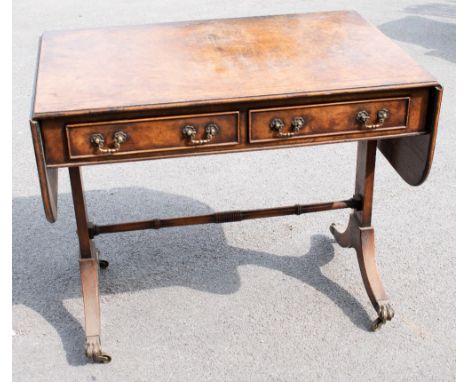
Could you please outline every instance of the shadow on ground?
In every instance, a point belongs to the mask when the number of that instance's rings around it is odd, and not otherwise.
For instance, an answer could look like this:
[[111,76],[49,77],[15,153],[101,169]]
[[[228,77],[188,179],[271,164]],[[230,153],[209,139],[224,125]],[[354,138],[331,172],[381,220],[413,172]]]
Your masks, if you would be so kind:
[[[307,284],[329,297],[349,318],[359,328],[367,331],[372,321],[361,304],[349,293],[322,273],[321,268],[333,259],[334,254],[332,238],[321,235],[311,236],[310,252],[298,257],[284,256],[233,247],[227,244],[221,225],[196,226],[99,236],[96,241],[102,257],[110,260],[110,268],[101,272],[101,296],[174,286],[182,286],[217,294],[232,294],[239,290],[241,283],[238,271],[239,266],[251,264],[282,272]],[[53,225],[44,222],[40,197],[19,198],[13,199],[13,304],[22,304],[38,313],[54,327],[61,338],[70,365],[80,365],[87,362],[83,354],[84,334],[82,326],[68,311],[62,302],[67,299],[81,297],[77,249],[71,195],[60,195],[59,221]],[[157,211],[157,217],[179,216],[212,212],[207,206],[193,199],[140,188],[128,188],[108,191],[91,191],[87,193],[90,216],[112,216],[113,221],[138,220],[155,217],[151,211]],[[147,211],[148,216],[142,216],[141,211]]]
[[[380,25],[379,29],[389,37],[396,40],[421,46],[430,50],[426,54],[438,57],[451,62],[455,63],[456,59],[456,28],[454,23],[435,21],[435,20],[419,16],[406,16],[406,17]],[[437,13],[437,9],[430,8],[425,14]],[[443,11],[446,14],[448,11],[445,7]],[[417,11],[424,13],[424,10],[419,9]],[[411,9],[406,9],[411,13]]]

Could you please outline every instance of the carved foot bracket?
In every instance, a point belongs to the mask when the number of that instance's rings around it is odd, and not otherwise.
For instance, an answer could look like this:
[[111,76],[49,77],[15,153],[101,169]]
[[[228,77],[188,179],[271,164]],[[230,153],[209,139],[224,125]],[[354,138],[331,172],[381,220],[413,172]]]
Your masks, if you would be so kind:
[[372,330],[376,330],[394,317],[394,312],[388,300],[384,287],[377,269],[375,257],[375,247],[374,230],[371,226],[367,227],[363,227],[359,225],[360,220],[355,211],[350,216],[349,222],[347,228],[343,231],[338,230],[334,224],[330,225],[330,230],[338,244],[343,247],[348,248],[352,247],[356,250],[361,274],[365,288],[370,300],[378,314],[378,318],[374,322],[372,326]]

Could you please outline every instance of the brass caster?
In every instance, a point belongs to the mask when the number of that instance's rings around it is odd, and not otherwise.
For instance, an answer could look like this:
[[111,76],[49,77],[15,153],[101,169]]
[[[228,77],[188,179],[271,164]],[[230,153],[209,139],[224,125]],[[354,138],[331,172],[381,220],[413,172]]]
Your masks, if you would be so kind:
[[394,316],[394,311],[390,304],[389,303],[385,303],[380,305],[378,313],[378,318],[373,322],[372,327],[372,331],[376,331],[382,327],[386,322],[391,320]]
[[100,336],[91,336],[86,338],[85,355],[92,360],[97,363],[109,363],[111,360],[111,356],[103,352],[102,351],[100,341]]
[[96,253],[96,257],[98,260],[100,269],[105,269],[109,266],[109,262],[106,260],[101,260],[99,259],[100,255],[100,250],[96,248],[95,249]]

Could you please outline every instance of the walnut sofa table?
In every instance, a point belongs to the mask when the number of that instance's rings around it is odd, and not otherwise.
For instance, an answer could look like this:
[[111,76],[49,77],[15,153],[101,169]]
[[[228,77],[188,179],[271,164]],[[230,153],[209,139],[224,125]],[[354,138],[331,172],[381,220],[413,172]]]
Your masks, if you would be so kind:
[[[45,33],[40,44],[31,127],[43,202],[47,219],[54,223],[57,211],[57,173],[59,167],[69,167],[80,252],[80,268],[85,315],[86,355],[97,362],[110,362],[110,357],[101,350],[98,271],[109,263],[99,259],[92,239],[98,234],[196,224],[219,223],[345,208],[352,209],[347,229],[341,233],[332,224],[331,231],[339,245],[355,248],[366,291],[378,315],[373,328],[378,328],[394,315],[378,273],[375,260],[374,233],[371,222],[375,160],[377,147],[407,183],[418,186],[427,177],[433,157],[442,87],[397,46],[355,12],[333,12],[174,23]],[[358,140],[357,168],[354,196],[347,200],[246,211],[222,212],[208,215],[102,225],[95,225],[88,220],[80,170],[84,165],[301,146]]]

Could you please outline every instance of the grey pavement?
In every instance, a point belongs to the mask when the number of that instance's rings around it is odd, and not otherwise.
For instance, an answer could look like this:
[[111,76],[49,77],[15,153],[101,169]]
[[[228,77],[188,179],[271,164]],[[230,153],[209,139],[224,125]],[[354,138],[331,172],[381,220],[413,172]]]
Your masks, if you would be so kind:
[[[13,326],[13,376],[15,381],[454,381],[455,377],[455,1],[216,1],[50,1],[19,0],[14,2],[13,65]],[[97,245],[112,265],[101,275],[103,348],[114,357],[109,365],[88,364],[83,353],[83,316],[74,220],[67,170],[59,171],[59,218],[53,226],[46,222],[42,208],[28,123],[38,36],[48,30],[330,10],[355,9],[393,39],[445,86],[437,149],[432,172],[426,183],[414,189],[404,183],[379,153],[377,166],[374,221],[379,267],[396,312],[395,319],[375,334],[366,330],[375,315],[364,290],[354,251],[338,247],[327,230],[331,222],[347,222],[346,210],[234,223],[98,236]],[[245,209],[346,198],[353,192],[356,143],[273,151],[95,166],[83,169],[90,216],[98,223],[202,213],[220,210]]]

